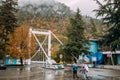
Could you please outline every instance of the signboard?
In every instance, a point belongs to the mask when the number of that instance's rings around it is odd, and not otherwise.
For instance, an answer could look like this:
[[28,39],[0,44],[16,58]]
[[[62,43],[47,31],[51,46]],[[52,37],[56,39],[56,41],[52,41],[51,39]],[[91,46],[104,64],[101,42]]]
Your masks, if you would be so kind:
[[97,60],[96,57],[92,57],[92,61],[95,62]]
[[61,60],[63,57],[63,55],[61,53],[59,57],[60,57]]

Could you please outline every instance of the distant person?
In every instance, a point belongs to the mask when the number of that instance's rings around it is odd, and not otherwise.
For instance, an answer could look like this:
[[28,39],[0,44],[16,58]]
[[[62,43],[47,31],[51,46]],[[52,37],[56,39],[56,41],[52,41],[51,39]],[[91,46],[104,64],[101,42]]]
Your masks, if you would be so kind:
[[89,70],[88,66],[86,65],[84,65],[81,70],[82,72],[82,78],[86,79],[84,80],[88,79],[87,73]]
[[78,71],[78,67],[76,63],[74,63],[73,66],[73,78],[78,78],[77,71]]

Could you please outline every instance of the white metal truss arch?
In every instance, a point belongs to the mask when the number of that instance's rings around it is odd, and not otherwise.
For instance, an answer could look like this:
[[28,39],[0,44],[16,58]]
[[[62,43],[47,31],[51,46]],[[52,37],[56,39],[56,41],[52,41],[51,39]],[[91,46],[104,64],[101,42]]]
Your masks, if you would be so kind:
[[[39,48],[36,52],[32,57],[30,55],[30,48],[29,51],[29,58],[30,58],[28,62],[28,64],[31,64],[31,59],[32,58],[39,52],[40,48],[41,48],[47,59],[47,60],[51,61],[51,37],[52,35],[56,38],[59,43],[63,45],[63,44],[57,37],[54,33],[49,30],[35,29],[30,28],[29,31],[29,46],[31,46],[31,36],[33,35],[39,46]],[[46,36],[42,43],[40,43],[36,35],[36,34],[39,35],[46,35]],[[48,37],[48,48],[47,53],[45,50],[42,45],[44,44],[45,40],[47,40]]]

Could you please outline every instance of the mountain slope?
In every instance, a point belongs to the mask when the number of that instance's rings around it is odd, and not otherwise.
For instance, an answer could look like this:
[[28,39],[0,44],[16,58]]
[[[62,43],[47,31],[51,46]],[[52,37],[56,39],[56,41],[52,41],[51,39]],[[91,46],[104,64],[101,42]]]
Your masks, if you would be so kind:
[[68,7],[64,4],[57,2],[53,1],[55,0],[51,0],[47,1],[49,0],[46,0],[42,1],[44,0],[40,0],[38,1],[33,3],[29,2],[30,3],[24,3],[23,5],[19,6],[19,17],[23,18],[24,17],[32,17],[30,18],[39,17],[41,18],[46,17],[67,17],[72,15],[73,13],[73,11]]

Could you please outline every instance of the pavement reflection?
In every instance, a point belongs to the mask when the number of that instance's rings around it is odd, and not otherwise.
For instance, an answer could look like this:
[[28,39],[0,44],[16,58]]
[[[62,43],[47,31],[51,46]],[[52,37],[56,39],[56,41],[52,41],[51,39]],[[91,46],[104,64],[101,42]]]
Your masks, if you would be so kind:
[[[65,67],[65,69],[63,70],[53,70],[41,68],[43,67],[39,64],[35,64],[33,65],[22,67],[9,67],[5,70],[0,70],[0,80],[75,80],[72,77],[72,68],[70,67]],[[92,67],[88,73],[89,80],[120,80],[120,71],[111,70],[101,69],[93,69]],[[81,77],[81,75],[82,74],[78,73],[79,77]],[[76,80],[81,80],[81,78],[80,78]]]

